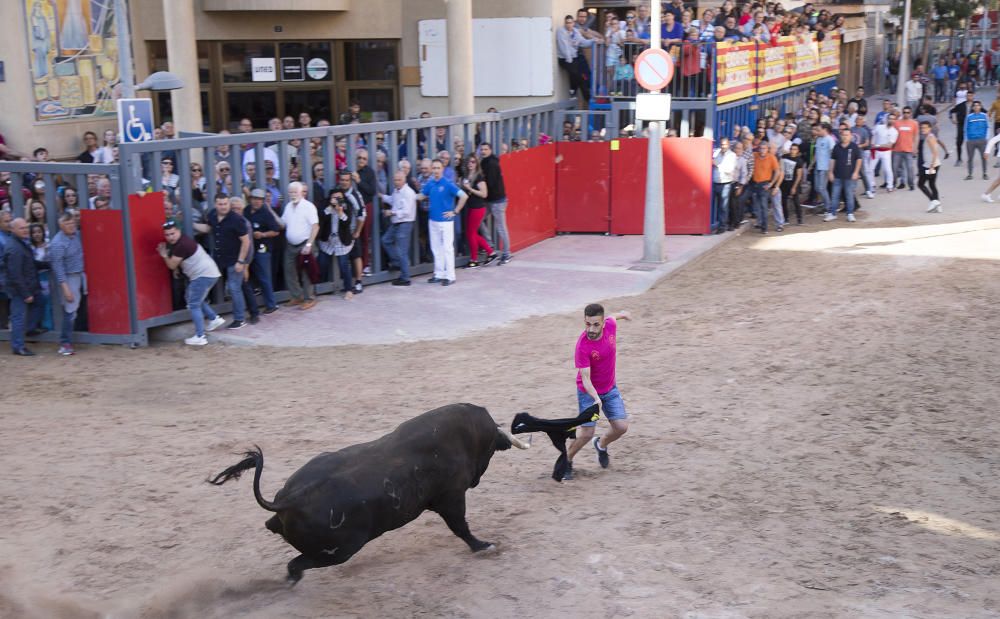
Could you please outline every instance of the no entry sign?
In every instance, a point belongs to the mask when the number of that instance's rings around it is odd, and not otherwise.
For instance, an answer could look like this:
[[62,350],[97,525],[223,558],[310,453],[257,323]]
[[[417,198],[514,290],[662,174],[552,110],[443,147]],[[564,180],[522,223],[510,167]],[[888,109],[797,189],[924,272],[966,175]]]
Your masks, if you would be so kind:
[[645,89],[651,91],[657,91],[666,87],[672,79],[674,74],[674,64],[673,59],[669,53],[662,49],[655,49],[651,48],[641,53],[636,60],[634,66],[634,72],[637,82]]

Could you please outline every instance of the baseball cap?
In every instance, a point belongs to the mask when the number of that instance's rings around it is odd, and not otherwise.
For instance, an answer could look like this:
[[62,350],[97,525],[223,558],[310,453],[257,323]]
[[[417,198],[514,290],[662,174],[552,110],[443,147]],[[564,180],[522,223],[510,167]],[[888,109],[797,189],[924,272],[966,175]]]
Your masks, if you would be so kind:
[[250,193],[250,198],[266,198],[266,190],[259,188],[254,188]]

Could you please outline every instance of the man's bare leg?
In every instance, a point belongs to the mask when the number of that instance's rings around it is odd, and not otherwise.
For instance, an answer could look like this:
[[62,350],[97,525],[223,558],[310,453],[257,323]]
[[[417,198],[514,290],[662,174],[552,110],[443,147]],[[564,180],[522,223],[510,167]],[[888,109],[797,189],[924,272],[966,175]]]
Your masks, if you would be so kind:
[[568,459],[571,463],[576,454],[585,446],[591,442],[595,433],[595,426],[581,426],[576,429],[576,437],[567,450]]
[[601,437],[598,443],[598,447],[602,449],[607,449],[608,445],[622,437],[627,432],[629,425],[628,419],[620,419],[618,420],[609,420],[610,430]]

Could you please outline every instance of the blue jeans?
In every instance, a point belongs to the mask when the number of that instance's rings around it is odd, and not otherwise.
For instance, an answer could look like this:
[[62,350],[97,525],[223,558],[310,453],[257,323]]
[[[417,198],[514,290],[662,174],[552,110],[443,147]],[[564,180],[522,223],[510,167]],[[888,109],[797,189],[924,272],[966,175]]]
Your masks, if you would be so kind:
[[511,253],[510,244],[510,240],[506,217],[506,211],[508,204],[507,199],[488,202],[489,211],[493,218],[496,231],[502,244],[502,258],[510,258]]
[[76,316],[76,312],[68,312],[64,309],[62,309],[62,323],[60,329],[60,345],[71,345],[72,341],[72,334]]
[[828,169],[814,169],[813,186],[815,191],[823,201],[823,205],[826,210],[829,211],[831,198],[827,189],[828,177]]
[[[615,384],[607,393],[599,394],[601,401],[601,407],[606,418],[610,420],[620,420],[628,418],[621,395]],[[578,405],[581,413],[594,404],[593,398],[587,393],[577,389]],[[595,426],[597,422],[589,422],[581,424],[581,426]]]
[[40,295],[36,295],[33,303],[28,304],[22,297],[10,296],[10,339],[12,351],[19,351],[25,347],[25,331],[35,328],[41,323],[43,305],[40,301]]
[[714,231],[718,229],[727,229],[729,220],[729,209],[728,209],[732,183],[713,183],[713,194],[711,224],[711,229]]
[[852,179],[843,179],[835,178],[833,181],[833,192],[831,201],[826,211],[830,214],[835,214],[837,210],[842,192],[844,197],[847,207],[847,213],[852,215],[855,209],[855,192],[857,181]]
[[197,336],[205,336],[205,320],[212,321],[218,316],[206,300],[209,293],[216,283],[218,278],[214,277],[200,277],[189,282],[186,293],[187,307],[191,314]]
[[262,291],[265,305],[268,309],[276,308],[276,303],[272,281],[272,269],[271,252],[259,253],[254,254],[251,272],[252,276],[257,279]]
[[242,273],[237,273],[234,265],[226,268],[226,289],[231,297],[233,316],[234,320],[243,321],[245,317],[246,305],[243,293],[243,277]]
[[766,183],[761,183],[751,182],[749,186],[752,200],[752,207],[757,219],[757,225],[760,226],[762,231],[766,232],[769,210],[772,199],[770,192],[768,191]]
[[389,256],[390,260],[398,265],[400,270],[400,279],[407,282],[410,278],[409,261],[410,242],[412,237],[413,222],[393,223],[384,233],[381,240],[383,248]]

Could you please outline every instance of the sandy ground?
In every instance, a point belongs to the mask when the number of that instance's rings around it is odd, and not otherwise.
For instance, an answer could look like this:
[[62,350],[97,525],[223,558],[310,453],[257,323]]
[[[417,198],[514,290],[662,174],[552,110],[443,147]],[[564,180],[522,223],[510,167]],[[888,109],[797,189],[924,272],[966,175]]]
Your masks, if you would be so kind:
[[239,459],[233,454],[256,441],[267,457],[262,487],[268,497],[312,455],[376,437],[418,412],[457,400],[484,404],[501,423],[521,409],[549,417],[573,412],[571,347],[583,324],[577,314],[532,319],[463,339],[386,346],[296,349],[225,347],[191,350],[172,344],[137,351],[90,347],[73,359],[0,357],[5,389],[0,429],[0,502],[0,616],[40,618],[295,617],[1000,617],[999,374],[996,298],[1000,295],[1000,222],[983,220],[962,230],[904,227],[890,220],[838,230],[814,224],[776,238],[747,234],[641,296],[607,303],[636,317],[620,329],[619,383],[633,418],[633,430],[612,449],[612,469],[601,471],[588,450],[577,460],[578,480],[558,485],[547,476],[556,453],[537,436],[533,450],[497,453],[480,486],[468,494],[471,530],[501,547],[495,556],[474,557],[434,514],[372,542],[345,566],[314,570],[292,591],[281,583],[294,551],[262,526],[268,515],[253,502],[250,477],[217,489],[202,480]]

